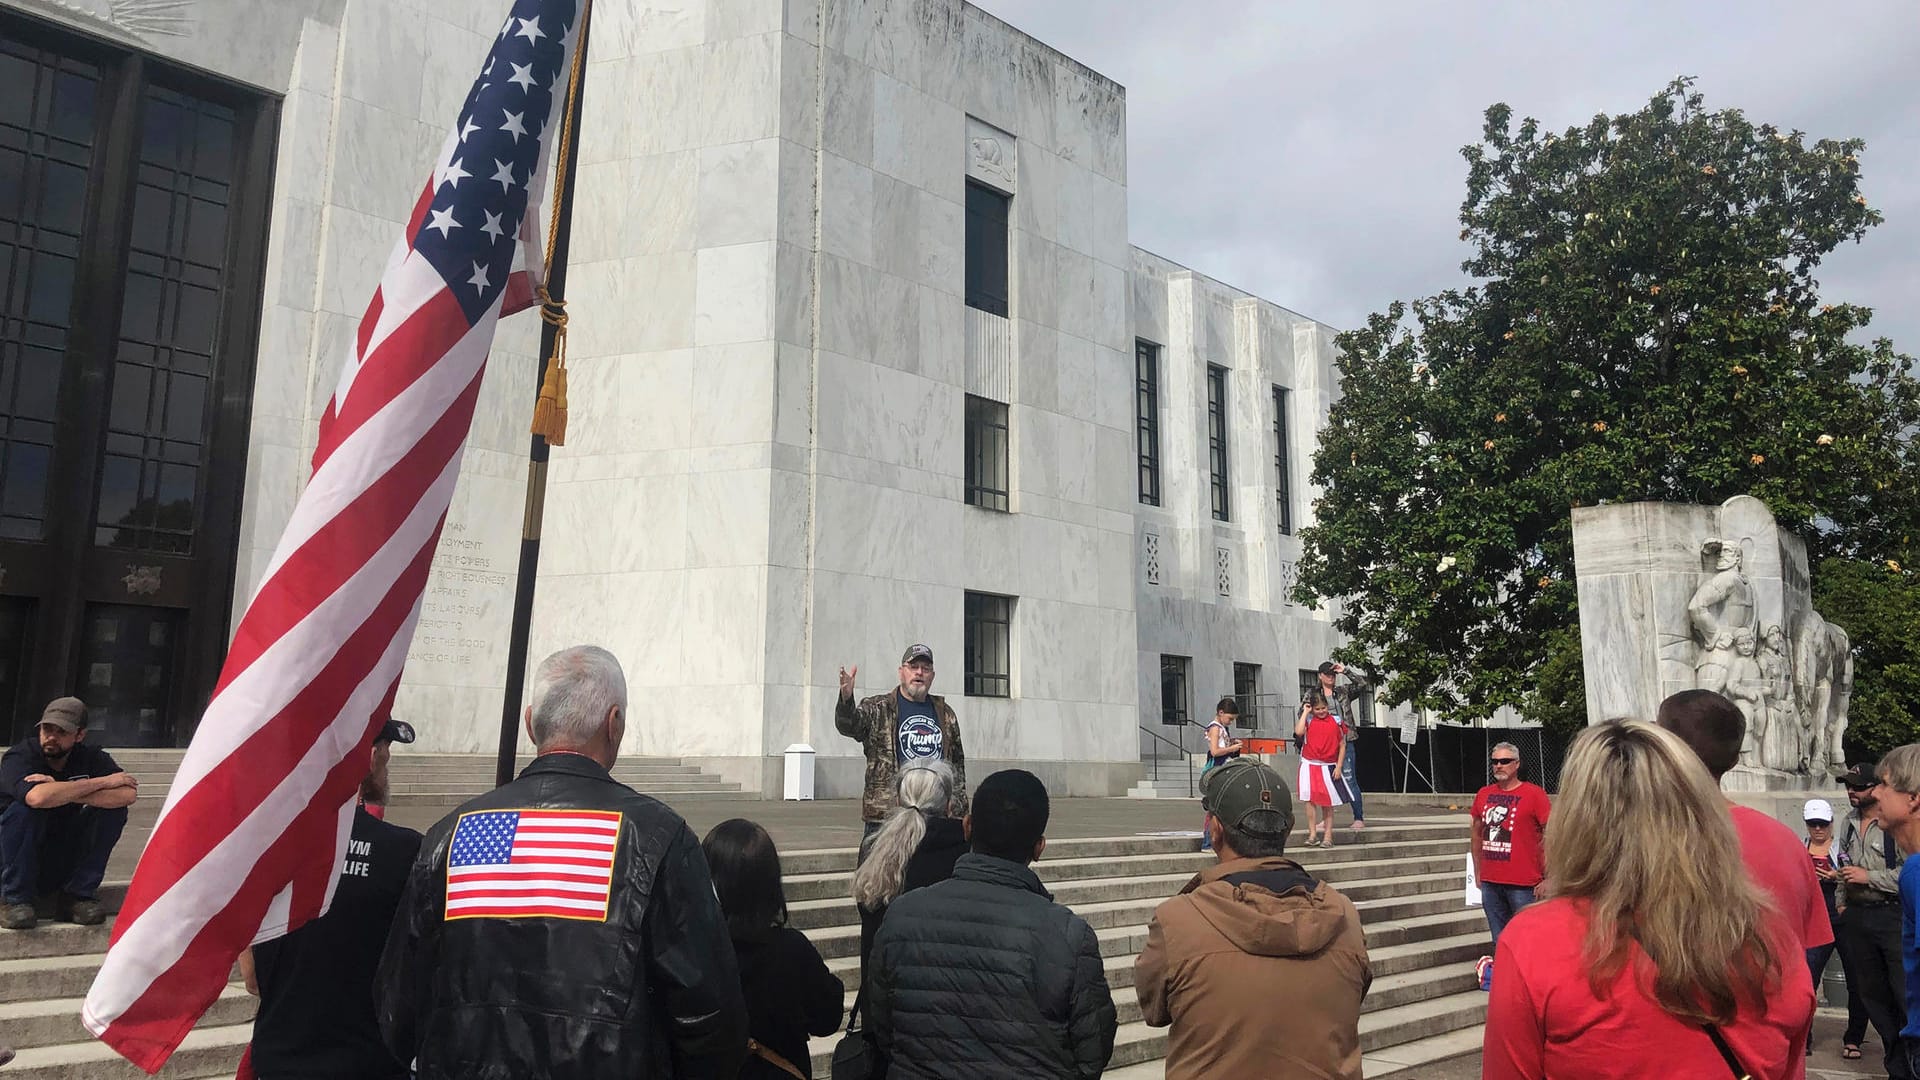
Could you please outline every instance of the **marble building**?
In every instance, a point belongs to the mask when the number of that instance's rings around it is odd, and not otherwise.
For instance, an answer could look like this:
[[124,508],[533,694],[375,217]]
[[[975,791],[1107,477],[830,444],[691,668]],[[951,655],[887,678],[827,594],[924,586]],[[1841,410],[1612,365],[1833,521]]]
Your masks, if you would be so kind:
[[[779,792],[783,749],[815,746],[823,797],[855,791],[859,749],[831,729],[836,669],[859,664],[862,694],[886,689],[905,643],[930,644],[976,771],[1017,761],[1071,794],[1116,793],[1139,774],[1144,735],[1238,691],[1277,724],[1309,670],[1338,642],[1325,615],[1288,604],[1315,431],[1337,386],[1330,328],[1129,245],[1125,89],[961,0],[598,0],[594,7],[569,284],[571,428],[552,460],[531,652],[594,640],[622,657],[632,695],[631,752],[680,756],[769,794]],[[209,395],[180,539],[198,561],[178,571],[142,545],[161,520],[135,503],[110,544],[91,505],[50,501],[41,533],[0,530],[0,565],[48,555],[95,567],[101,590],[38,595],[30,575],[0,575],[0,648],[14,711],[57,690],[97,698],[115,740],[182,743],[217,671],[219,647],[256,583],[304,480],[318,422],[361,311],[501,15],[494,4],[458,0],[0,0],[0,75],[55,93],[75,56],[99,67],[91,85],[96,208],[132,186],[160,94],[200,94],[238,127],[220,233],[212,385],[173,383]],[[396,709],[420,730],[419,750],[491,751],[497,736],[539,325],[529,315],[503,323]],[[140,257],[104,228],[77,230],[83,281],[70,306],[110,303]],[[76,325],[62,380],[93,386],[86,371],[125,368]],[[112,393],[63,390],[59,429],[91,432]],[[87,476],[100,455],[60,450],[52,475]],[[185,591],[141,594],[147,562]],[[30,224],[40,210],[23,200],[0,215]],[[40,117],[0,120],[37,139]],[[112,100],[150,102],[119,122]]]

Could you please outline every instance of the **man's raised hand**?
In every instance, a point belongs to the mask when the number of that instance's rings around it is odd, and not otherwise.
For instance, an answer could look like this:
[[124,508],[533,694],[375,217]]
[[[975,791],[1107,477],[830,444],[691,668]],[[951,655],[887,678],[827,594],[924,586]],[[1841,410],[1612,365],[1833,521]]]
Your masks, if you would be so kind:
[[845,666],[841,666],[838,673],[839,685],[839,696],[843,699],[848,699],[853,696],[858,667],[856,665],[850,669]]

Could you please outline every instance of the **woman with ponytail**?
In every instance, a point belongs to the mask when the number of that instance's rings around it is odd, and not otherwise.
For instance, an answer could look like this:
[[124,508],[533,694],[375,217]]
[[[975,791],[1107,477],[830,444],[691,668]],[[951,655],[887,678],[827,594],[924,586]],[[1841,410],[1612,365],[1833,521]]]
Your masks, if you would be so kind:
[[861,965],[863,974],[874,934],[879,927],[887,906],[903,892],[951,878],[956,860],[968,850],[962,822],[949,816],[955,798],[953,769],[943,760],[934,759],[913,763],[899,771],[896,805],[868,845],[867,855],[852,877],[852,896],[861,912]]

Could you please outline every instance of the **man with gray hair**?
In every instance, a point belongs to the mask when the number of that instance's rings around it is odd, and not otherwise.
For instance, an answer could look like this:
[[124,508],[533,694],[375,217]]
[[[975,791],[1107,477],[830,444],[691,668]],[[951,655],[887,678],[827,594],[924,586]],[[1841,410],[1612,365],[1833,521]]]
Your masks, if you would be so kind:
[[1519,779],[1520,755],[1515,745],[1503,741],[1493,747],[1489,758],[1493,782],[1479,789],[1472,807],[1472,859],[1490,932],[1494,945],[1508,921],[1521,909],[1535,901],[1535,890],[1544,878],[1543,838],[1550,811],[1550,799],[1542,787]]
[[610,1076],[733,1077],[747,1053],[746,1014],[734,954],[700,843],[672,809],[615,781],[610,774],[624,734],[627,708],[625,678],[615,657],[597,646],[577,646],[550,655],[535,672],[524,723],[538,754],[517,779],[460,807],[430,830],[415,861],[383,956],[376,988],[382,1036],[399,1061],[414,1061],[417,1080],[494,1076],[536,1076],[556,1080]]

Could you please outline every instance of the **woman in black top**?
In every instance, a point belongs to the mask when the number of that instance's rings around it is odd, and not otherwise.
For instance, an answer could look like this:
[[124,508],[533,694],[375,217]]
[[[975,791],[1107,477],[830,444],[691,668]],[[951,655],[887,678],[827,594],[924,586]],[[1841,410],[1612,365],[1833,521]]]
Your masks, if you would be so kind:
[[953,771],[944,761],[932,759],[902,768],[897,779],[898,804],[875,834],[867,855],[852,877],[852,893],[861,915],[861,967],[863,974],[873,939],[888,905],[902,893],[951,878],[956,860],[969,849],[961,820],[949,816],[955,793]]
[[800,931],[789,927],[778,852],[766,829],[747,819],[732,819],[715,826],[704,839],[703,848],[735,951],[749,1016],[748,1033],[753,1050],[738,1074],[741,1080],[790,1080],[795,1074],[774,1063],[774,1056],[791,1065],[799,1076],[811,1077],[808,1035],[827,1036],[836,1033],[843,1011],[844,983],[831,972],[812,944]]

